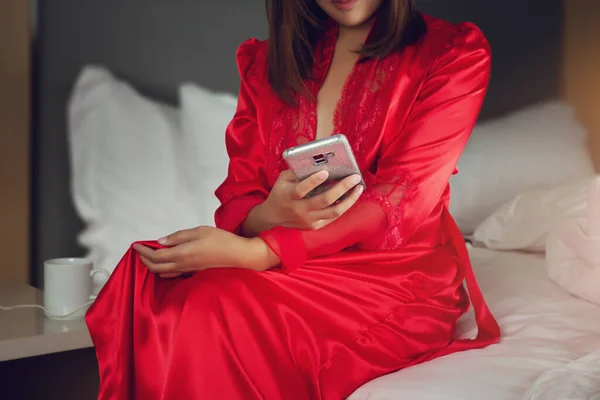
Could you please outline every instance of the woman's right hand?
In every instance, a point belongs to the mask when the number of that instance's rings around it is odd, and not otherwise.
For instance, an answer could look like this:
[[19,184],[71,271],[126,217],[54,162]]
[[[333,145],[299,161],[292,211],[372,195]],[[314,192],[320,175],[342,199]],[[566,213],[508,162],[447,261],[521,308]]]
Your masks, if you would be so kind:
[[[244,233],[249,236],[253,236],[264,230],[277,226],[281,226],[290,228],[315,230],[323,227],[334,221],[350,209],[362,194],[363,186],[359,184],[362,178],[358,175],[352,175],[342,180],[323,193],[307,198],[307,194],[327,180],[328,176],[326,171],[319,172],[298,183],[293,172],[286,170],[281,173],[265,202],[251,210],[244,224]],[[339,199],[346,194],[345,198]]]

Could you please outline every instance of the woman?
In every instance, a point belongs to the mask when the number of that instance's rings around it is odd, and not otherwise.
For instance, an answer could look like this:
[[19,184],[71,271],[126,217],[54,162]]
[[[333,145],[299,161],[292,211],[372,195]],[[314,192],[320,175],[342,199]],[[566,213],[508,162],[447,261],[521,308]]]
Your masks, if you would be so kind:
[[[240,46],[237,57],[241,81],[237,111],[225,134],[231,163],[228,178],[216,192],[222,204],[216,213],[216,228],[201,227],[176,233],[157,242],[136,243],[125,256],[86,317],[96,349],[101,373],[100,399],[343,399],[364,383],[384,374],[452,352],[483,347],[499,340],[499,328],[487,309],[474,279],[463,239],[448,212],[449,180],[478,115],[490,75],[490,50],[482,33],[472,24],[455,25],[417,13],[410,0],[267,0],[270,41],[249,40]],[[355,176],[347,178],[325,193],[308,199],[304,196],[328,177],[319,174],[297,184],[280,157],[286,148],[336,133],[347,135],[367,184],[364,194]],[[477,339],[453,340],[456,322],[470,305],[462,280],[467,281],[479,328]]]

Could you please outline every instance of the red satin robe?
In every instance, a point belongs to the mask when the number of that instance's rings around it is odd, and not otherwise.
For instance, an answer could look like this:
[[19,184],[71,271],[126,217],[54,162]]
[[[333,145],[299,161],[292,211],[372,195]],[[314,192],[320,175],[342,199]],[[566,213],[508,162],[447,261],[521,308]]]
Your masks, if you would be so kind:
[[[100,399],[300,399],[343,399],[363,384],[379,376],[452,352],[483,347],[499,341],[499,328],[485,304],[472,272],[464,242],[448,211],[450,177],[477,118],[487,87],[490,71],[490,49],[482,33],[472,24],[455,25],[426,16],[427,33],[418,43],[386,57],[357,63],[346,83],[335,114],[334,133],[347,134],[368,187],[357,205],[332,224],[318,231],[275,228],[260,235],[282,260],[282,266],[265,272],[229,268],[204,270],[187,279],[164,280],[149,272],[132,249],[125,256],[85,317],[98,355],[101,379]],[[229,176],[217,192],[222,204],[216,213],[217,227],[236,233],[252,207],[265,200],[279,173],[285,168],[280,155],[287,147],[316,138],[316,103],[301,97],[297,108],[284,105],[275,95],[266,81],[266,43],[251,39],[240,46],[237,56],[241,82],[237,111],[225,134],[230,158]],[[334,25],[318,42],[312,81],[306,83],[316,95],[329,68],[338,34]],[[470,305],[462,280],[467,282],[479,329],[476,339],[453,340],[456,322]],[[154,241],[145,245],[159,247]]]

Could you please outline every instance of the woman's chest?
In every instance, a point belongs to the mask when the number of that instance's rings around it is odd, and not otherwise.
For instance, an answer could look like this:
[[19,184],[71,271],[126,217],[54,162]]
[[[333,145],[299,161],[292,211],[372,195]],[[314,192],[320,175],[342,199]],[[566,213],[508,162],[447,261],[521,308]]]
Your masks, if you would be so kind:
[[[297,104],[293,106],[284,104],[275,98],[271,101],[262,102],[266,107],[259,111],[259,127],[265,139],[267,163],[267,174],[269,183],[273,184],[280,172],[288,168],[282,158],[282,154],[287,148],[312,141],[323,135],[324,130],[329,134],[344,134],[348,139],[361,170],[366,171],[374,171],[381,147],[385,142],[387,136],[399,133],[412,103],[415,99],[420,78],[411,73],[411,79],[407,79],[408,68],[403,70],[402,58],[395,56],[358,63],[342,77],[338,76],[329,77],[323,82],[306,81],[310,96],[297,96]],[[331,73],[342,72],[332,68]]]

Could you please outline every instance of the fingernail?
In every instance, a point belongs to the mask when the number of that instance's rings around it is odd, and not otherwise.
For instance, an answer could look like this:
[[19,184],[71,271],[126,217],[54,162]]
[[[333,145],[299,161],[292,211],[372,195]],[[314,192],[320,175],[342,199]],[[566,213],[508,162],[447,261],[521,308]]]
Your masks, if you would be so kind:
[[361,195],[364,190],[364,187],[362,185],[358,185],[356,190],[358,195]]
[[163,244],[163,245],[167,243],[167,237],[161,237],[163,238],[159,238],[158,241],[159,244]]
[[362,179],[361,178],[359,175],[353,175],[351,178],[351,182],[352,184],[356,184],[360,183]]
[[328,171],[324,170],[321,171],[317,173],[317,178],[322,179],[327,179],[327,178],[329,175]]

